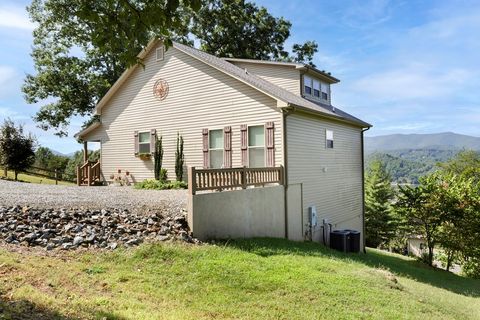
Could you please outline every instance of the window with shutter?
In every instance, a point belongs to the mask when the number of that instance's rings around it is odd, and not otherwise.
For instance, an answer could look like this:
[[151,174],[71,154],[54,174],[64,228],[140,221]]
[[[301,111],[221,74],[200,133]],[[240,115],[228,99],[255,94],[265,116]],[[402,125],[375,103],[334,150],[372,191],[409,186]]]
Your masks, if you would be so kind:
[[150,132],[140,132],[139,135],[139,154],[143,154],[150,153],[150,143],[151,145],[150,136]]
[[249,167],[265,167],[265,130],[263,125],[258,126],[252,126],[248,127],[248,149]]
[[209,130],[209,168],[220,168],[223,166],[224,144],[224,138],[222,129],[216,130]]

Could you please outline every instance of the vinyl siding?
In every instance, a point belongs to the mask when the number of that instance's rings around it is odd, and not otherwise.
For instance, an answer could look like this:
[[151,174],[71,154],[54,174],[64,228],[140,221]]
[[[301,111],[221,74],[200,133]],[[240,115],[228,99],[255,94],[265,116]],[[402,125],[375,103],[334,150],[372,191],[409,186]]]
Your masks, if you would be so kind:
[[[288,184],[303,183],[303,235],[307,229],[308,217],[308,207],[313,205],[317,208],[318,225],[313,235],[314,240],[322,239],[321,225],[323,219],[327,219],[332,224],[334,229],[340,228],[344,229],[348,227],[362,231],[362,173],[361,150],[361,129],[342,123],[311,116],[295,113],[287,116],[287,146]],[[334,149],[326,149],[325,137],[325,129],[333,130],[334,140]]]
[[300,95],[300,72],[292,66],[268,65],[270,64],[253,63],[233,61],[231,62],[241,68],[246,69],[249,73],[254,74],[270,82],[297,95]]
[[[175,179],[175,160],[176,136],[178,131],[184,138],[185,165],[203,167],[202,138],[202,128],[221,129],[225,126],[232,126],[232,167],[241,167],[240,138],[240,124],[263,125],[268,121],[275,122],[275,155],[276,165],[282,164],[281,137],[281,129],[282,117],[280,112],[276,111],[276,100],[174,48],[165,51],[164,61],[156,61],[154,48],[144,61],[145,67],[137,67],[134,71],[102,109],[101,126],[86,137],[89,140],[100,139],[101,143],[102,171],[106,179],[119,168],[129,171],[136,182],[153,177],[153,160],[144,161],[134,156],[134,131],[149,131],[154,128],[163,138],[164,154],[163,165],[168,171],[168,179]],[[153,96],[153,88],[155,81],[161,77],[169,83],[169,94],[165,100],[160,101]]]

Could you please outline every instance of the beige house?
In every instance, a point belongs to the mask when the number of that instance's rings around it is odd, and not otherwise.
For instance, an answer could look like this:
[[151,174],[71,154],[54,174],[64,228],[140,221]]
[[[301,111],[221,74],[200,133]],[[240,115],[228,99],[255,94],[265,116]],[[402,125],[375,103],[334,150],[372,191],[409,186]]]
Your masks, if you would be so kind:
[[[155,135],[162,136],[164,151],[163,167],[167,168],[170,179],[175,179],[175,154],[177,133],[184,137],[185,166],[199,168],[284,167],[285,209],[293,207],[288,202],[288,190],[296,190],[299,207],[289,213],[290,220],[297,220],[296,224],[286,223],[286,235],[293,239],[309,238],[321,241],[324,218],[334,228],[348,228],[363,231],[363,131],[371,126],[331,105],[331,85],[340,81],[329,74],[304,64],[237,59],[223,59],[175,42],[167,51],[160,40],[151,41],[139,56],[145,65],[132,67],[126,71],[97,105],[95,112],[101,120],[76,134],[81,140],[101,142],[101,160],[96,171],[104,183],[119,169],[128,170],[134,183],[153,177],[153,160],[141,156],[151,153]],[[312,207],[316,211],[317,225],[311,218]]]

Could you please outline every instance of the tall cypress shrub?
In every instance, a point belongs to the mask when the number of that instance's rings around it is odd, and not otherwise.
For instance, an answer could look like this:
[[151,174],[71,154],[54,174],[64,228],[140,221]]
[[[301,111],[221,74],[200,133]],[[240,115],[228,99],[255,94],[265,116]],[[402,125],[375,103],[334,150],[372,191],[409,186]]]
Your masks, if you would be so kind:
[[155,143],[154,158],[154,175],[156,180],[160,180],[161,171],[162,167],[163,156],[164,150],[163,152],[162,137],[161,135],[159,139],[157,135]]
[[184,142],[183,137],[178,134],[180,133],[177,133],[177,146],[175,156],[175,169],[176,177],[177,181],[182,181],[183,179],[183,174],[184,158],[184,154],[183,150],[184,146]]

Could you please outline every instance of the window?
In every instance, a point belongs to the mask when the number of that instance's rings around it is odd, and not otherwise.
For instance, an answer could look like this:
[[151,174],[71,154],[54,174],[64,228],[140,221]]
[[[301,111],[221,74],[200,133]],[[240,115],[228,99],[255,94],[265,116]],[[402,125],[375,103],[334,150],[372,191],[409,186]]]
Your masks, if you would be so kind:
[[327,100],[328,100],[328,93],[329,95],[328,90],[329,92],[328,88],[328,84],[322,83],[321,84],[321,93],[322,99]]
[[224,140],[223,132],[222,128],[217,130],[209,130],[209,162],[210,160],[209,167],[212,168],[221,168],[223,165]]
[[313,93],[314,97],[319,98],[320,96],[320,82],[316,80],[313,80]]
[[305,76],[304,77],[304,93],[310,95],[312,94],[312,78]]
[[151,153],[150,147],[150,143],[151,133],[149,132],[143,132],[139,133],[139,147],[138,152],[141,154]]
[[326,130],[326,148],[333,148],[333,131],[329,130]]
[[248,151],[249,167],[265,167],[265,134],[264,125],[259,126],[254,126],[248,127]]

